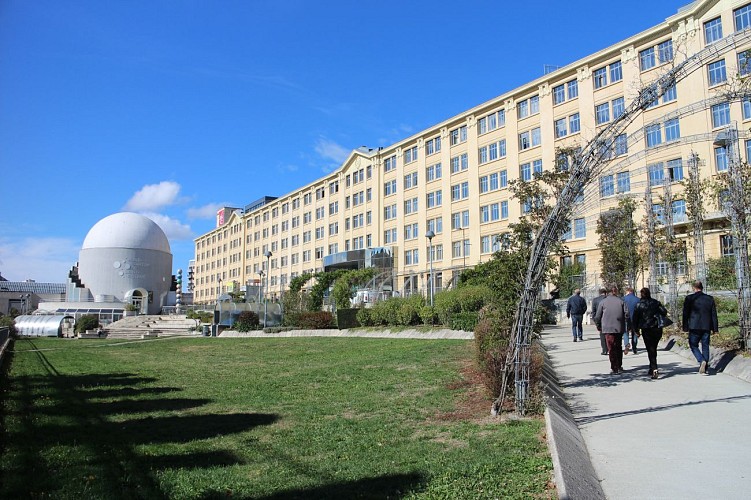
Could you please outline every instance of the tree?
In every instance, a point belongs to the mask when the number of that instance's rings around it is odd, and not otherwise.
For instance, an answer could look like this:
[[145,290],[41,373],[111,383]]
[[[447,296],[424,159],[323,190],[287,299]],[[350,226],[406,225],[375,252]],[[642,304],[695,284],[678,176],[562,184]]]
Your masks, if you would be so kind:
[[602,213],[598,219],[596,231],[599,237],[601,276],[603,283],[614,284],[623,289],[627,286],[635,286],[638,272],[641,267],[641,258],[638,250],[640,243],[638,227],[633,221],[633,216],[636,206],[635,202],[629,198],[624,198],[619,201],[617,208]]
[[574,290],[581,287],[582,284],[579,278],[586,273],[585,265],[577,261],[573,261],[572,263],[568,264],[561,263],[557,274],[552,277],[552,281],[559,293],[560,297],[564,298],[573,295]]

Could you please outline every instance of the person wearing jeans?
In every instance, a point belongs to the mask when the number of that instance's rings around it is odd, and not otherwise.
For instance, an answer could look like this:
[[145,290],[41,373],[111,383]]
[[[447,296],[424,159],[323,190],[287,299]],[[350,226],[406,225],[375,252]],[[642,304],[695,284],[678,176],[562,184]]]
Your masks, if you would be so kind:
[[[634,289],[631,287],[627,287],[626,292],[627,292],[623,299],[627,306],[629,314],[629,320],[627,320],[627,331],[625,337],[630,333],[631,337],[631,349],[634,355],[637,354],[638,335],[636,334],[632,324],[632,319],[634,316],[635,306],[639,303],[640,299],[635,296]],[[627,338],[624,338],[624,343],[627,342]]]
[[636,335],[640,332],[643,337],[649,363],[648,376],[653,379],[659,378],[659,371],[657,363],[657,350],[658,344],[664,331],[659,326],[659,319],[661,315],[667,315],[667,311],[663,305],[655,299],[651,298],[651,294],[649,288],[642,288],[640,292],[641,300],[636,304],[631,322],[632,332]]
[[580,296],[581,291],[578,288],[574,290],[574,294],[568,299],[566,311],[567,315],[572,321],[572,327],[573,341],[583,340],[583,317],[586,312],[587,308],[586,300]]
[[[683,308],[682,323],[683,330],[689,333],[689,343],[692,353],[700,364],[699,374],[706,375],[708,364],[710,360],[710,352],[709,348],[711,332],[718,332],[718,321],[716,305],[713,297],[704,293],[702,281],[695,281],[693,285],[694,293],[686,297]],[[698,348],[701,343],[701,350]]]

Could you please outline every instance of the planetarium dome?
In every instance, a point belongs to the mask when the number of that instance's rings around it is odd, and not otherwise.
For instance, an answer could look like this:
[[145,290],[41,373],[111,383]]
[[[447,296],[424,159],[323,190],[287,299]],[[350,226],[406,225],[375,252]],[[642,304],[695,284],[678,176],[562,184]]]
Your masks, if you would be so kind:
[[153,250],[171,253],[169,242],[166,236],[160,227],[150,219],[139,214],[127,212],[123,212],[108,216],[96,223],[88,233],[83,243],[82,249],[105,248],[123,248]]
[[95,302],[100,298],[102,302],[109,301],[128,303],[136,306],[138,311],[145,314],[158,314],[163,306],[168,305],[170,288],[172,284],[172,255],[168,240],[162,229],[154,222],[147,217],[134,213],[124,212],[107,216],[95,224],[88,233],[79,252],[77,287],[88,289]]

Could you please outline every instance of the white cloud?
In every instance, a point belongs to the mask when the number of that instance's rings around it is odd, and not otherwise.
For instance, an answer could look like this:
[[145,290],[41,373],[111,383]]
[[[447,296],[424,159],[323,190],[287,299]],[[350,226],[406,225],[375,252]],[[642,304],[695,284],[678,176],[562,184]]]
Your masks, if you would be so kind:
[[333,141],[323,138],[319,138],[315,145],[314,149],[323,159],[332,160],[340,164],[347,159],[351,151],[343,146]]
[[212,204],[207,204],[200,207],[189,208],[187,211],[187,216],[191,219],[215,219],[219,209],[226,206],[231,206],[230,204],[224,203],[210,203]]
[[4,278],[13,281],[22,281],[28,279],[32,279],[38,282],[53,282],[58,283],[66,281],[68,272],[77,261],[81,243],[66,238],[26,238],[19,241],[0,240],[0,270]]
[[125,210],[137,211],[136,212],[157,210],[163,207],[175,204],[178,200],[178,196],[181,188],[180,184],[170,181],[163,181],[158,184],[147,185],[143,187],[131,197],[125,205]]
[[164,232],[168,239],[182,240],[189,239],[193,239],[193,232],[190,226],[166,215],[154,213],[141,213],[145,216],[154,221]]

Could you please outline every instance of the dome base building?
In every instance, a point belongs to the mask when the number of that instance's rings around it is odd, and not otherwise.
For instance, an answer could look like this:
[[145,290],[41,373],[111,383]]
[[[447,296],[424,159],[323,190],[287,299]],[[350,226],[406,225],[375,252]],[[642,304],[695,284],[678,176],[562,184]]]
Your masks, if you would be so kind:
[[43,302],[38,306],[42,310],[78,315],[86,313],[99,315],[103,324],[115,321],[123,317],[125,309],[133,309],[140,314],[160,314],[164,306],[175,306],[176,285],[171,271],[173,258],[167,237],[159,226],[147,217],[134,213],[123,212],[108,216],[96,223],[87,234],[79,254],[79,262],[69,271],[65,302]]

